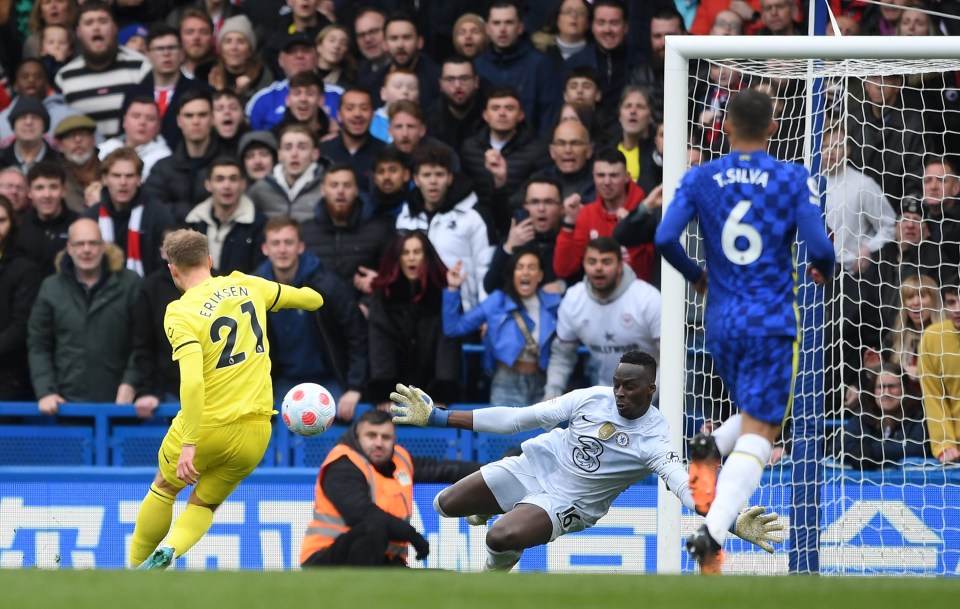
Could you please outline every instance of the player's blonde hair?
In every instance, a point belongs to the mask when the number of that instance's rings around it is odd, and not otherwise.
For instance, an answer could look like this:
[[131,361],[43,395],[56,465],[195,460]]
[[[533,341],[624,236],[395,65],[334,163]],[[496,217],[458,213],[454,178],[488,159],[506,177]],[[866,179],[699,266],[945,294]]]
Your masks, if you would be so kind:
[[192,229],[181,229],[170,233],[165,238],[162,246],[169,263],[181,269],[188,269],[207,266],[209,254],[208,241],[207,236]]

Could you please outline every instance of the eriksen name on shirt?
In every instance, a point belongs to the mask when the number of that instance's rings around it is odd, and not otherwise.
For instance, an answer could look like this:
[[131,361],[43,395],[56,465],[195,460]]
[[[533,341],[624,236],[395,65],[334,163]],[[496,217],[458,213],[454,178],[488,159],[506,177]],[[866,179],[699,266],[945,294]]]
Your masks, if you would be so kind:
[[720,187],[738,183],[758,185],[766,189],[769,176],[767,171],[759,169],[747,168],[729,168],[723,173],[716,173],[712,177]]
[[218,304],[227,298],[232,297],[244,297],[249,296],[249,290],[241,286],[227,286],[211,293],[210,298],[205,301],[202,308],[199,312],[200,316],[211,317]]

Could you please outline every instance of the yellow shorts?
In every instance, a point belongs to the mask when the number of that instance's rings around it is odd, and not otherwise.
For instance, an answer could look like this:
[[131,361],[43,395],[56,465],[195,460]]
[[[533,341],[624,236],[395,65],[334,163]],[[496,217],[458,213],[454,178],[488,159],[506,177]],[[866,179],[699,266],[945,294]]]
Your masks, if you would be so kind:
[[[198,498],[205,503],[215,505],[222,503],[233,491],[261,462],[268,446],[271,435],[271,424],[268,416],[252,415],[244,420],[220,427],[203,428],[200,433],[193,465],[200,474],[195,490]],[[168,484],[176,488],[183,488],[187,484],[178,478],[176,471],[182,445],[181,419],[175,418],[164,438],[158,453],[159,471]]]

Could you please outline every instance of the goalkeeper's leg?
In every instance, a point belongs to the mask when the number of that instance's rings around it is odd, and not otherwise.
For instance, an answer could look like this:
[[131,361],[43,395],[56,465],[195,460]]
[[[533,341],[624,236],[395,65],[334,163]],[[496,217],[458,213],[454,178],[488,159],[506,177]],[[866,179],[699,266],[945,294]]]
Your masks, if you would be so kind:
[[491,527],[486,536],[487,557],[485,566],[487,570],[509,570],[519,562],[524,549],[548,543],[553,537],[554,525],[550,515],[540,506],[527,503],[521,503],[498,519]]

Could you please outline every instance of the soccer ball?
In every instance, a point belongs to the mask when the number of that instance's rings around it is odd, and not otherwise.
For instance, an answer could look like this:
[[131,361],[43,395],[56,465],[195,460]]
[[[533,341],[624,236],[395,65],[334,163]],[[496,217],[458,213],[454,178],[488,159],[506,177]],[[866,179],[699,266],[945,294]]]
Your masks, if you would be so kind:
[[332,424],[336,415],[336,403],[331,393],[321,385],[313,383],[301,383],[290,389],[285,396],[282,403],[281,414],[283,421],[290,431],[298,435],[308,437],[320,434],[327,430]]

